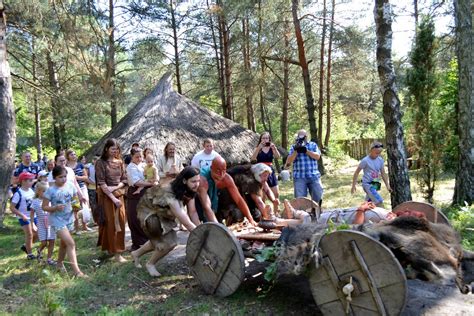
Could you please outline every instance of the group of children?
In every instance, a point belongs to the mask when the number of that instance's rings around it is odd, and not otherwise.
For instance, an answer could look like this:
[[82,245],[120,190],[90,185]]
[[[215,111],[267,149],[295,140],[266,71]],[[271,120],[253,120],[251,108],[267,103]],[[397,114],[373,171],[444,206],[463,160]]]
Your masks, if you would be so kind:
[[[71,183],[67,182],[67,172],[65,168],[61,166],[55,166],[52,171],[52,175],[54,180],[53,184],[49,187],[47,180],[40,176],[35,184],[35,174],[24,172],[19,175],[19,182],[20,186],[16,192],[12,196],[10,208],[13,214],[17,215],[19,222],[25,234],[25,243],[21,249],[27,253],[27,259],[31,260],[36,259],[41,260],[43,250],[47,247],[47,256],[46,263],[53,266],[57,266],[60,270],[65,271],[64,262],[66,253],[73,270],[74,276],[81,277],[87,277],[80,269],[77,262],[75,243],[70,233],[74,224],[73,204],[77,196],[77,190]],[[56,235],[61,239],[57,263],[52,258]],[[41,243],[37,251],[37,255],[33,255],[33,243],[39,238]]]
[[[12,196],[10,208],[12,213],[16,215],[25,235],[25,244],[20,248],[27,253],[27,259],[31,260],[35,259],[43,260],[43,250],[47,249],[47,256],[45,261],[48,265],[57,266],[61,270],[65,270],[63,262],[67,253],[75,276],[80,277],[86,276],[80,269],[77,263],[75,244],[70,232],[74,223],[74,203],[77,199],[77,189],[67,181],[67,170],[62,166],[56,166],[52,171],[53,184],[49,186],[47,172],[40,172],[35,184],[35,175],[26,171],[19,175],[19,188]],[[380,176],[390,192],[391,190],[384,168],[384,163],[380,155],[383,147],[381,143],[376,142],[371,146],[369,155],[361,161],[353,176],[352,193],[354,193],[359,172],[363,169],[364,173],[362,181],[362,186],[367,195],[367,199],[377,204],[382,204],[383,200],[377,192],[380,188]],[[155,184],[159,181],[158,171],[152,154],[147,154],[144,174],[145,180]],[[57,262],[52,259],[56,235],[61,239]],[[33,254],[33,244],[38,238],[40,242],[37,254]],[[133,194],[139,194],[143,187],[139,187]]]

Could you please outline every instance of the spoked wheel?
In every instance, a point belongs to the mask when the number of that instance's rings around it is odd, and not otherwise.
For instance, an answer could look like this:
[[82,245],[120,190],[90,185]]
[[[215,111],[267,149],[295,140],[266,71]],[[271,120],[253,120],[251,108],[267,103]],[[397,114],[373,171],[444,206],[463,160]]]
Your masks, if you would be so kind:
[[392,253],[385,245],[362,233],[354,231],[337,231],[323,237],[319,244],[321,260],[310,269],[310,286],[314,300],[324,315],[398,315],[403,311],[406,301],[406,294],[407,290],[406,277],[402,268]]
[[243,252],[239,243],[233,235],[224,225],[215,223],[205,223],[200,225],[190,233],[187,243],[186,252],[186,261],[192,273],[206,293],[223,297],[231,295],[238,289],[244,278],[244,270],[245,264]]

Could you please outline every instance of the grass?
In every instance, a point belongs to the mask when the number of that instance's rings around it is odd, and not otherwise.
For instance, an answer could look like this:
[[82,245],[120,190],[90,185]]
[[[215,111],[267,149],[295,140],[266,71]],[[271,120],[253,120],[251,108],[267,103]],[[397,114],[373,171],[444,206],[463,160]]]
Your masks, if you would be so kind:
[[[37,262],[28,262],[19,248],[23,242],[23,234],[14,217],[7,216],[5,223],[7,227],[0,232],[0,315],[36,315],[40,314],[57,315],[96,315],[217,314],[314,314],[316,309],[307,284],[302,280],[276,284],[274,288],[265,295],[261,295],[269,285],[260,277],[243,282],[237,292],[226,298],[204,295],[197,283],[190,275],[184,260],[177,261],[163,260],[159,262],[158,269],[164,275],[157,279],[151,279],[143,269],[136,270],[131,263],[118,264],[106,259],[96,246],[97,232],[75,236],[78,253],[78,260],[82,270],[91,277],[87,280],[71,278]],[[353,172],[357,164],[356,160],[342,166],[332,166],[322,180],[325,187],[323,207],[327,208],[353,206],[358,205],[364,197],[360,188],[356,194],[351,195],[350,191]],[[435,205],[445,210],[457,229],[462,232],[464,248],[474,249],[474,236],[472,230],[474,219],[472,208],[456,209],[448,208],[454,185],[453,177],[447,176],[438,182],[438,188],[435,194]],[[281,197],[289,199],[293,197],[292,182],[281,183]],[[414,180],[412,180],[413,200],[423,200]],[[390,208],[390,200],[388,192],[383,186],[382,195],[386,200],[386,207]],[[131,259],[127,253],[126,258]]]

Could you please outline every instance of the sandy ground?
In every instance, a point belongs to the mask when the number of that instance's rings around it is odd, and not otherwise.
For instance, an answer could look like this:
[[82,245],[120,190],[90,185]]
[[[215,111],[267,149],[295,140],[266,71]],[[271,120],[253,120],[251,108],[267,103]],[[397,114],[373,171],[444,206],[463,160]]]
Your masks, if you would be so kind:
[[[408,280],[408,284],[407,303],[403,315],[445,315],[449,316],[466,315],[474,315],[474,294],[463,295],[454,284],[442,285],[415,280]],[[185,231],[178,231],[178,246],[167,256],[163,259],[168,263],[185,262],[186,241],[189,234]],[[310,291],[309,284],[302,284],[303,290],[298,283],[301,291]],[[308,304],[314,304],[311,295],[307,295]],[[130,239],[129,231],[127,231],[127,240]],[[290,283],[292,279],[281,281]],[[278,290],[278,286],[276,288],[272,290]]]

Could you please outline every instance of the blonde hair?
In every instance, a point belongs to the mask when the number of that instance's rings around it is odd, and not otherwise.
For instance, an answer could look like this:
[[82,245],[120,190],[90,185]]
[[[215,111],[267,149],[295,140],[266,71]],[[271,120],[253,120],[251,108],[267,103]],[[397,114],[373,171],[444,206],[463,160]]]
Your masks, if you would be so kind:
[[35,198],[39,198],[39,192],[42,191],[44,193],[49,187],[48,183],[42,182],[37,182],[35,188]]

